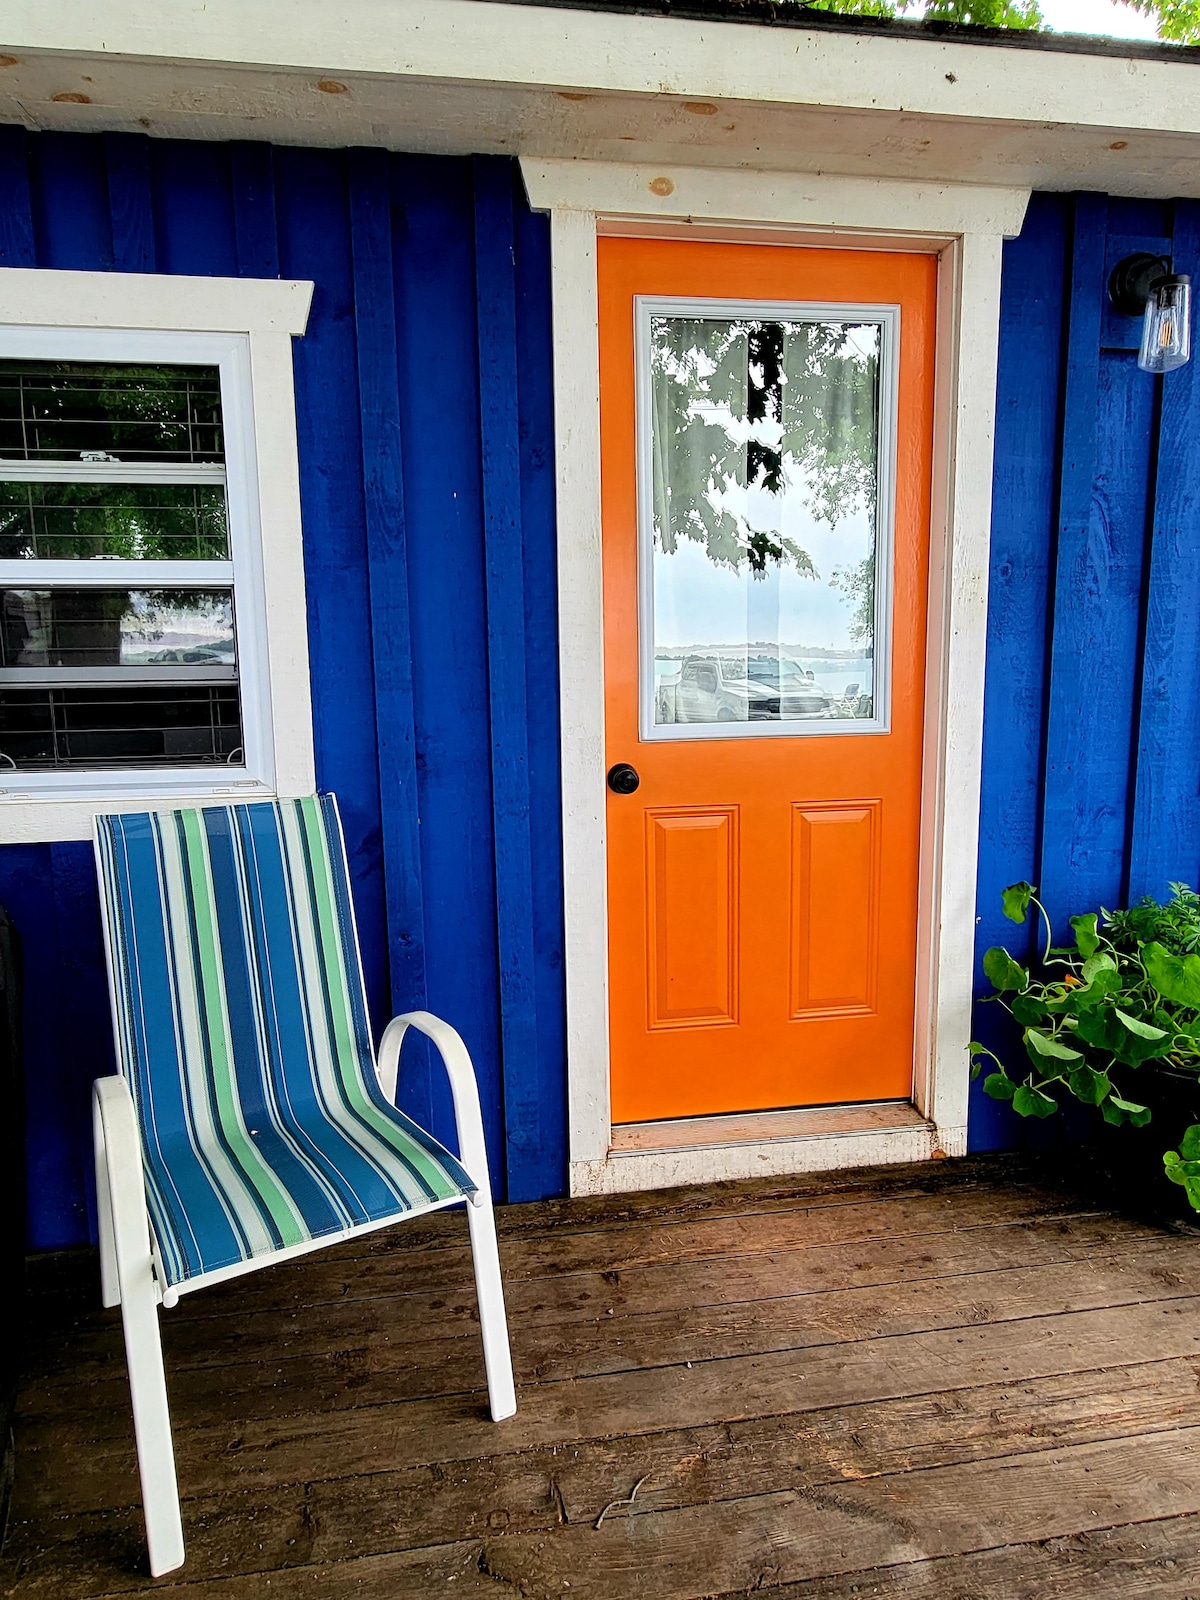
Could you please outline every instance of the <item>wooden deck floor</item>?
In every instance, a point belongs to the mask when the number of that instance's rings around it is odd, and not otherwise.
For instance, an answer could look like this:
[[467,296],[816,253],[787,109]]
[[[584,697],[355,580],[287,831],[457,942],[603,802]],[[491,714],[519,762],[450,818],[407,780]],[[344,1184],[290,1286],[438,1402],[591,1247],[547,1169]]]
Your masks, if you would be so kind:
[[35,1334],[21,1410],[14,1519],[0,1571],[0,1594],[96,1599],[148,1588],[235,1600],[567,1597],[571,1600],[681,1600],[752,1593],[787,1600],[888,1596],[925,1600],[1200,1597],[1200,1239],[1111,1215],[1073,1193],[1041,1186],[1013,1161],[990,1160],[509,1208],[500,1220],[519,1387],[519,1416],[497,1427],[485,1419],[463,1215],[450,1213],[184,1300],[164,1321],[189,1556],[185,1568],[154,1586],[144,1572],[125,1373],[116,1315],[91,1309],[90,1263],[61,1257],[39,1268]]

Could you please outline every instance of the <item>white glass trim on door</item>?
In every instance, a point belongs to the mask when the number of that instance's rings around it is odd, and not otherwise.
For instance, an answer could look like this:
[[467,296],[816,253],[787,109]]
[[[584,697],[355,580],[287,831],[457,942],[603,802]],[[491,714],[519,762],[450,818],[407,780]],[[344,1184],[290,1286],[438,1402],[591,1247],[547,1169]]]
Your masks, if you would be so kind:
[[[638,545],[639,691],[640,738],[651,741],[759,737],[805,737],[888,732],[891,712],[891,639],[896,433],[898,399],[899,307],[842,303],[738,301],[698,298],[637,296],[635,302]],[[684,705],[690,689],[683,679],[689,671],[696,677],[707,668],[707,657],[698,654],[660,683],[656,668],[656,634],[653,323],[662,318],[722,322],[867,326],[878,328],[877,400],[874,475],[873,592],[869,708],[840,691],[826,690],[795,657],[794,642],[774,639],[776,697],[767,699],[756,685],[750,710],[737,707],[737,683],[728,685],[731,706],[719,712],[731,721],[659,720],[677,714],[665,701],[673,694]],[[749,660],[751,602],[760,598],[746,569],[747,638],[741,649]],[[780,548],[769,540],[754,557],[759,563]],[[808,561],[803,551],[794,548],[794,561]],[[702,690],[713,695],[720,691],[705,681]],[[753,670],[733,664],[733,674]]]

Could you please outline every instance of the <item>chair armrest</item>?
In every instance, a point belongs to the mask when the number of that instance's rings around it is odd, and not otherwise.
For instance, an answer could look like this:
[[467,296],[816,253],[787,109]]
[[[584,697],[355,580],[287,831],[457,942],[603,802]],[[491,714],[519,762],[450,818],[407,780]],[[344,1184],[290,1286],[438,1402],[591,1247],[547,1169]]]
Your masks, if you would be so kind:
[[145,1214],[145,1201],[141,1146],[135,1107],[129,1085],[121,1074],[113,1074],[96,1079],[93,1086],[94,1108],[94,1129],[98,1144],[102,1139],[108,1174],[109,1190],[114,1210],[124,1214]]
[[381,1088],[389,1103],[395,1103],[400,1049],[410,1026],[430,1039],[437,1049],[449,1080],[458,1135],[460,1163],[478,1187],[471,1201],[478,1206],[490,1201],[490,1185],[486,1148],[476,1076],[468,1051],[460,1036],[452,1026],[426,1011],[416,1011],[393,1018],[381,1038],[377,1061],[377,1072]]
[[[119,1073],[93,1080],[93,1128],[97,1157],[97,1183],[106,1182],[111,1212],[106,1219],[102,1201],[99,1207],[101,1232],[111,1227],[109,1246],[119,1281],[124,1285],[149,1261],[156,1296],[167,1309],[177,1304],[178,1290],[167,1283],[151,1233],[147,1209],[141,1139],[132,1092],[125,1077]],[[105,1305],[117,1303],[109,1299],[106,1285]],[[102,1262],[106,1240],[101,1239]]]

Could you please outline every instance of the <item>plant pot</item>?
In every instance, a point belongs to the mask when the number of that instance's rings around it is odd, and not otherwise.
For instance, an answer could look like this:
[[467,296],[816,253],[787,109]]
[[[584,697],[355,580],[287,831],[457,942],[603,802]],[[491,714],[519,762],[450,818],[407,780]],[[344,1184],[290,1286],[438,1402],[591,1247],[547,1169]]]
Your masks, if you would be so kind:
[[1151,1109],[1151,1121],[1144,1127],[1115,1127],[1103,1121],[1097,1111],[1089,1150],[1099,1174],[1115,1200],[1126,1211],[1158,1221],[1183,1221],[1200,1226],[1200,1213],[1193,1209],[1183,1187],[1168,1180],[1163,1169],[1163,1153],[1178,1148],[1186,1128],[1200,1122],[1200,1077],[1149,1062],[1131,1074],[1127,1069],[1121,1076],[1122,1093]]

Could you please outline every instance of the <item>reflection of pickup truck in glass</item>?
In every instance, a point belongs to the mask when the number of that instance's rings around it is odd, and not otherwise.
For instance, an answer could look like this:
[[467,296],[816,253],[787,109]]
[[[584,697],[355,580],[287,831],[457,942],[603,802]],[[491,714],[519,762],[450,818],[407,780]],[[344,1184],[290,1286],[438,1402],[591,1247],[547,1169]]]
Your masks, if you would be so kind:
[[829,713],[831,699],[815,682],[812,672],[791,659],[772,656],[729,657],[696,655],[685,658],[674,681],[660,680],[656,720],[661,724],[796,720],[823,717]]

